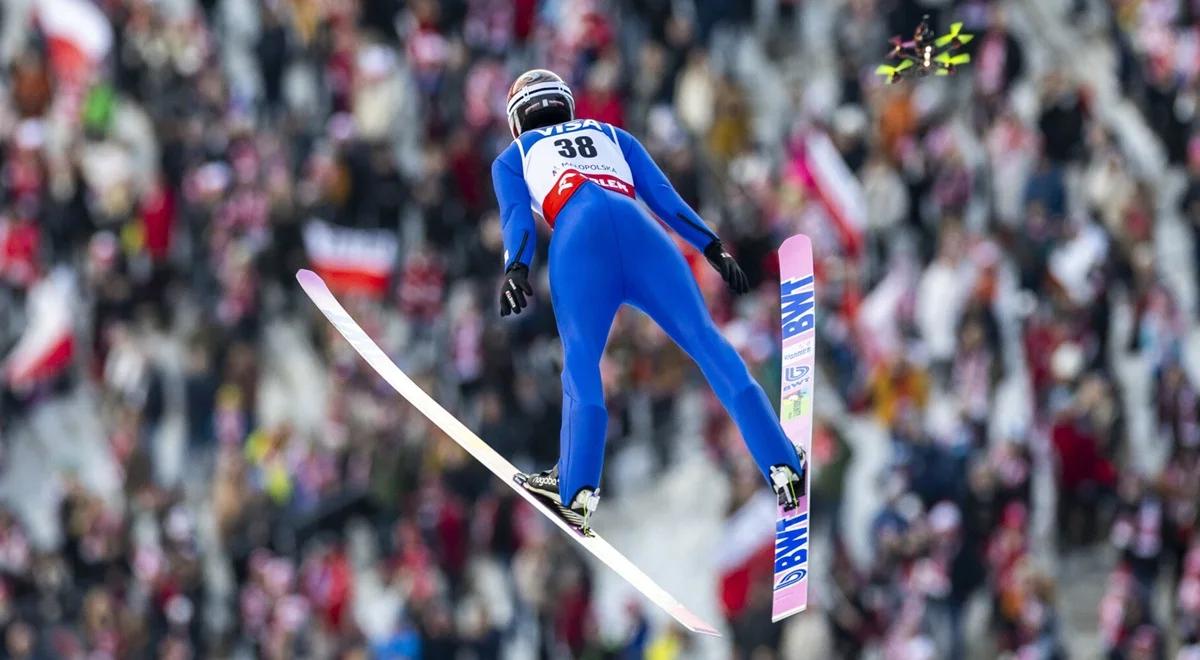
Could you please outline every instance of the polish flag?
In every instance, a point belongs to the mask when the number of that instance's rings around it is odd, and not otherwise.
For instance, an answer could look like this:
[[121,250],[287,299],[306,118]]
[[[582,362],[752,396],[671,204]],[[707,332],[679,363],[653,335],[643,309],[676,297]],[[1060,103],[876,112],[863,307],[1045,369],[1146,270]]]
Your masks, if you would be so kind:
[[305,226],[303,236],[305,246],[311,266],[334,292],[349,294],[357,294],[379,299],[385,296],[394,271],[398,252],[398,241],[394,232],[383,230],[367,230],[333,226],[314,219]]
[[728,540],[721,547],[716,559],[722,608],[727,619],[735,618],[747,605],[752,586],[758,581],[769,587],[773,578],[774,546],[774,533],[777,510],[776,500],[770,493],[761,490],[742,505],[727,519],[722,537]]
[[799,152],[793,162],[793,173],[817,198],[833,219],[837,233],[848,255],[857,256],[862,249],[866,224],[866,200],[863,188],[830,139],[824,132],[814,130],[804,135],[799,144]]
[[69,271],[60,268],[41,280],[30,289],[28,301],[28,324],[16,345],[3,362],[2,372],[5,382],[15,389],[26,389],[40,382],[60,375],[72,362],[75,345],[72,309],[75,302],[74,285]]
[[34,4],[35,10],[34,17],[46,37],[50,62],[56,77],[61,81],[78,84],[85,82],[98,63],[102,61],[111,49],[113,38],[111,23],[101,10],[89,0],[39,0]]

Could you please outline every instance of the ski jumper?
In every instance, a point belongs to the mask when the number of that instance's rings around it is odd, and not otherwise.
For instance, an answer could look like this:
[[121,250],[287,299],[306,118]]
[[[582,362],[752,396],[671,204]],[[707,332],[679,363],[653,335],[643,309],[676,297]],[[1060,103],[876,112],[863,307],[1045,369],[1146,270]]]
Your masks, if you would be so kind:
[[783,431],[766,396],[732,346],[723,338],[705,307],[697,282],[662,225],[645,212],[638,199],[699,251],[717,238],[678,194],[641,144],[624,130],[593,120],[575,120],[522,133],[493,163],[492,175],[501,215],[506,269],[519,262],[528,266],[535,250],[534,213],[540,214],[554,231],[549,250],[549,278],[555,316],[564,351],[562,422],[560,440],[559,479],[562,502],[570,502],[581,488],[599,489],[608,420],[599,365],[615,314],[623,303],[644,311],[697,363],[720,400],[737,425],[752,456],[769,482],[770,466],[786,465],[802,475],[795,450]]

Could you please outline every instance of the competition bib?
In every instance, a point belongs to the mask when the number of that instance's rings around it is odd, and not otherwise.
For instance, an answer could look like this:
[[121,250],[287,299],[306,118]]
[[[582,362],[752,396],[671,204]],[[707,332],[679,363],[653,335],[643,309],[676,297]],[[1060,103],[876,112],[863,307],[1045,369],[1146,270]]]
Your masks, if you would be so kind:
[[589,119],[572,121],[550,127],[530,130],[518,139],[525,179],[531,195],[533,210],[541,214],[552,227],[555,217],[572,195],[587,181],[592,181],[605,188],[635,198],[636,194],[632,181],[632,173],[617,142],[616,132],[611,126]]

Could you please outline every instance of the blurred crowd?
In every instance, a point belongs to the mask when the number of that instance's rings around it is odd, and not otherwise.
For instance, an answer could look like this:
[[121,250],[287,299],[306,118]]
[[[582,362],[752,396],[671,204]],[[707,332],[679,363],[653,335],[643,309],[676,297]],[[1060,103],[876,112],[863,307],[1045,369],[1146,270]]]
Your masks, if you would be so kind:
[[[812,595],[840,657],[879,648],[886,658],[962,657],[968,652],[1063,658],[1070,642],[1058,569],[1079,552],[1103,556],[1104,598],[1083,606],[1109,658],[1154,658],[1200,649],[1200,398],[1186,357],[1195,319],[1180,291],[1196,290],[1200,219],[1200,6],[1193,0],[1038,3],[914,0],[720,2],[715,0],[198,0],[103,0],[95,4],[112,27],[111,47],[82,80],[62,76],[36,3],[4,5],[0,118],[0,357],[12,350],[34,313],[32,288],[62,273],[72,283],[74,348],[67,368],[5,383],[0,398],[0,470],[16,484],[14,442],[40,410],[84,393],[118,484],[100,493],[78,467],[35,478],[56,483],[49,537],[37,538],[20,492],[5,489],[0,515],[0,646],[7,657],[497,657],[688,657],[690,640],[632,603],[617,630],[597,622],[594,572],[575,550],[374,375],[300,295],[292,277],[306,263],[306,223],[394,233],[400,252],[383,296],[347,298],[349,311],[417,381],[504,455],[529,468],[557,457],[560,353],[543,270],[535,265],[539,303],[514,323],[500,323],[493,305],[502,248],[487,167],[509,140],[502,108],[511,78],[528,67],[554,68],[574,86],[578,114],[624,126],[642,138],[685,198],[720,232],[755,288],[734,300],[700,261],[695,270],[717,320],[769,392],[778,390],[777,245],[791,233],[808,232],[817,250],[821,379],[814,449],[817,520],[831,557]],[[704,392],[703,446],[732,486],[731,514],[759,488],[734,428],[686,358],[642,315],[620,314],[603,364],[613,450],[647,444],[657,471],[675,464],[681,392]],[[955,76],[885,87],[872,73],[893,34],[910,33],[925,13],[939,29],[958,19],[975,35],[972,64]],[[867,451],[849,431],[855,418],[883,435],[866,556],[856,553],[841,507],[849,464]],[[769,578],[758,574],[745,597],[722,598],[735,657],[780,657],[785,629],[769,624]],[[1039,7],[1103,47],[1105,66],[1073,68],[1057,50]],[[181,466],[164,470],[172,432]],[[37,441],[72,443],[71,427]],[[985,604],[983,626],[970,622],[973,603]],[[1133,112],[1113,118],[1117,100]]]
[[[840,650],[851,656],[876,643],[891,657],[962,657],[968,602],[984,593],[991,652],[1038,658],[1067,657],[1070,644],[1096,628],[1067,627],[1065,609],[1098,617],[1099,642],[1091,652],[1117,658],[1189,657],[1198,651],[1197,571],[1200,439],[1196,435],[1195,372],[1188,373],[1188,338],[1195,324],[1172,277],[1194,278],[1194,257],[1161,245],[1165,235],[1186,242],[1196,227],[1200,145],[1196,107],[1200,85],[1196,46],[1200,31],[1200,7],[1190,2],[1065,3],[1061,19],[1081,26],[1072,38],[1110,43],[1116,89],[1104,90],[1105,78],[1054,65],[1033,73],[1020,42],[1008,29],[1010,13],[1000,5],[961,14],[981,35],[975,49],[969,107],[963,112],[908,91],[878,92],[879,103],[867,107],[877,132],[868,133],[862,179],[882,260],[894,262],[863,279],[874,284],[858,309],[840,309],[872,337],[839,351],[840,386],[851,405],[868,411],[887,428],[893,451],[885,479],[885,505],[873,522],[872,562],[864,569],[838,555],[833,573],[838,593],[830,614]],[[1111,571],[1097,611],[1089,611],[1099,595],[1059,581],[1071,558],[1098,549],[1102,573]],[[1128,101],[1141,118],[1118,121],[1101,104]],[[1139,157],[1161,149],[1156,176]],[[896,254],[907,239],[913,254]],[[1041,469],[1050,482],[1036,484]],[[861,350],[882,343],[880,353]]]

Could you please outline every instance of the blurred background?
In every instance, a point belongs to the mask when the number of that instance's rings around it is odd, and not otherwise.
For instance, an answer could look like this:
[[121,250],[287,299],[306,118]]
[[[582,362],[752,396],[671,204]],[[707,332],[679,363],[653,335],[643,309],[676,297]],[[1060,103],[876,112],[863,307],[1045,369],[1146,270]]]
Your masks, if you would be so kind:
[[[753,658],[846,657],[1196,658],[1200,652],[1200,351],[1196,282],[1200,196],[1200,3],[1195,0],[839,0],[4,0],[0,25],[0,655],[7,657]],[[612,423],[599,530],[660,583],[728,633],[720,641],[687,637],[604,567],[599,568],[384,385],[303,298],[292,277],[299,266],[321,270],[365,329],[427,390],[521,468],[544,467],[557,457],[561,355],[540,258],[533,312],[503,323],[495,307],[502,248],[487,167],[509,140],[503,113],[506,88],[523,69],[551,67],[574,85],[579,114],[626,127],[645,142],[683,194],[726,239],[755,288],[734,300],[696,254],[688,253],[715,316],[769,393],[779,392],[777,245],[796,231],[812,235],[818,260],[819,353],[811,610],[780,625],[769,624],[772,503],[738,436],[693,365],[635,310],[620,313],[603,366]],[[873,73],[894,34],[909,35],[926,12],[939,32],[961,19],[975,61],[954,76],[886,86]]]

